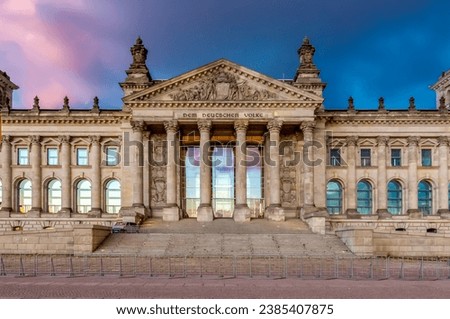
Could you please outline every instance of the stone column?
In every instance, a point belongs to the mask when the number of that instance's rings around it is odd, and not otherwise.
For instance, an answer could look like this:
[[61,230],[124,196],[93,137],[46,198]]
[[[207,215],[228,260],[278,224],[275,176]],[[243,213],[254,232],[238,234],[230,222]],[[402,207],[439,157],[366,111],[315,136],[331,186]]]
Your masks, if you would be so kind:
[[346,189],[347,207],[346,214],[356,214],[357,212],[356,207],[357,209],[356,200],[356,146],[358,138],[357,136],[349,136],[346,138],[347,152],[347,185]]
[[448,213],[449,209],[448,204],[448,148],[449,139],[445,136],[441,136],[439,139],[439,199],[438,214]]
[[418,187],[417,182],[418,184],[417,177],[417,148],[420,137],[414,136],[410,136],[408,139],[408,203],[407,207],[408,207],[407,213],[409,214],[414,213],[419,213],[418,206]]
[[91,172],[92,188],[91,186],[92,194],[92,203],[90,213],[88,214],[100,217],[102,212],[101,205],[101,195],[102,191],[101,178],[101,170],[100,166],[101,162],[101,153],[100,136],[90,136],[91,147],[90,154],[91,158],[90,161],[91,167]]
[[143,150],[144,154],[143,181],[144,188],[143,189],[143,203],[145,207],[148,207],[147,214],[148,217],[151,217],[151,187],[152,183],[151,174],[151,158],[150,152],[154,150],[150,146],[150,139],[151,135],[150,131],[143,132]]
[[387,184],[386,161],[386,146],[390,138],[386,136],[379,136],[377,139],[378,144],[378,148],[377,152],[378,160],[377,167],[378,165],[377,176],[377,214],[381,217],[389,217],[390,215],[387,209]]
[[143,133],[145,126],[144,121],[131,121],[132,129],[132,140],[134,147],[134,152],[132,153],[131,170],[132,177],[133,181],[133,207],[138,211],[142,213],[145,209],[143,203],[143,138]]
[[212,184],[210,152],[210,130],[212,125],[211,121],[205,120],[198,121],[198,126],[200,133],[200,204],[197,210],[197,221],[202,222],[207,222],[212,221],[214,217],[212,208],[211,203],[211,190]]
[[314,154],[313,135],[313,131],[315,126],[315,122],[303,122],[300,127],[303,132],[304,143],[303,152],[303,163],[304,167],[303,174],[304,193],[303,214],[311,213],[315,211],[314,198]]
[[2,167],[0,172],[2,179],[2,203],[0,213],[0,217],[9,217],[12,210],[12,176],[11,161],[12,157],[11,150],[11,137],[7,135],[2,135],[1,154],[1,163]]
[[281,207],[280,192],[280,145],[280,133],[283,122],[280,120],[274,119],[269,122],[267,126],[270,135],[269,148],[268,153],[266,149],[266,154],[269,154],[268,159],[265,164],[269,166],[269,171],[271,184],[270,195],[270,206],[267,207],[265,217],[270,220],[277,221],[285,221],[285,216],[283,208]]
[[234,122],[234,126],[236,133],[236,158],[235,162],[236,186],[236,200],[234,212],[233,217],[235,221],[239,222],[243,222],[250,221],[250,210],[247,203],[247,184],[246,149],[246,134],[248,125],[248,121],[244,120],[238,120]]
[[180,210],[177,204],[176,197],[177,199],[177,193],[176,156],[176,140],[175,140],[178,129],[178,124],[176,120],[164,122],[164,126],[166,131],[167,149],[167,154],[166,177],[167,178],[166,185],[166,206],[163,210],[163,221],[178,221],[180,218]]
[[71,171],[71,153],[70,136],[59,136],[59,141],[61,145],[60,149],[61,159],[60,163],[62,168],[61,178],[62,198],[62,204],[61,209],[58,213],[65,217],[70,217],[70,213],[72,212],[71,203],[72,194]]
[[32,183],[32,206],[31,210],[27,214],[27,216],[36,217],[40,217],[42,210],[42,201],[41,168],[41,149],[40,136],[35,135],[29,137],[31,144],[30,161],[32,169],[31,177]]

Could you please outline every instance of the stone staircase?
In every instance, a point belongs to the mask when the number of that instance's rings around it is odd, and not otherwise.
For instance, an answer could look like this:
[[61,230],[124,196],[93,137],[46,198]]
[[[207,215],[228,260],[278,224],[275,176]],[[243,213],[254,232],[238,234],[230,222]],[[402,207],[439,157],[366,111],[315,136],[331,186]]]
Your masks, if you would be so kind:
[[325,235],[313,234],[305,223],[298,219],[288,220],[284,222],[273,222],[265,220],[253,220],[249,223],[236,223],[231,220],[222,219],[207,223],[199,223],[195,220],[186,219],[179,222],[164,222],[160,220],[150,219],[143,224],[139,233],[129,233],[111,234],[93,254],[113,255],[118,254],[129,255],[170,257],[195,256],[310,256],[318,257],[347,256],[352,255],[346,246],[334,235],[329,234]]

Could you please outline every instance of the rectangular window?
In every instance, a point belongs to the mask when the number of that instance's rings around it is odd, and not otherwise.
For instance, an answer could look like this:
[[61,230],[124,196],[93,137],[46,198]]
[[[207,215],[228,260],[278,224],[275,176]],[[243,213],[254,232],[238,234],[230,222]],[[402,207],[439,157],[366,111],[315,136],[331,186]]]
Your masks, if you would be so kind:
[[334,148],[330,150],[330,165],[333,166],[340,166],[341,164],[341,160],[340,149],[338,149]]
[[421,152],[421,158],[422,166],[432,166],[432,156],[431,149],[422,149]]
[[391,166],[397,167],[395,166],[401,166],[401,149],[392,149],[391,152]]
[[106,147],[106,165],[109,166],[115,166],[119,164],[119,157],[118,148],[116,147]]
[[18,148],[18,165],[27,165],[29,164],[28,157],[28,149],[26,148]]
[[56,148],[48,148],[47,151],[47,165],[58,165],[58,149]]
[[371,149],[361,149],[361,166],[371,166]]
[[87,148],[77,148],[77,165],[88,165],[88,153]]

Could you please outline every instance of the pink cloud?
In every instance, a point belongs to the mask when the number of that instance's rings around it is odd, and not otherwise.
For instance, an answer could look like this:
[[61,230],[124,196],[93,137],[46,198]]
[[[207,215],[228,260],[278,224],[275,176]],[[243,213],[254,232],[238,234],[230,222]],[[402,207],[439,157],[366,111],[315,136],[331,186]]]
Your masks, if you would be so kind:
[[70,22],[65,23],[44,18],[42,14],[43,8],[59,11],[95,21],[92,11],[87,0],[52,1],[48,0],[8,0],[0,4],[0,19],[2,23],[2,29],[0,33],[0,60],[7,64],[0,65],[0,69],[7,72],[13,81],[21,87],[15,94],[20,98],[14,100],[22,103],[14,107],[31,107],[34,95],[40,96],[41,105],[45,107],[58,108],[62,105],[63,97],[67,94],[71,101],[71,105],[84,103],[95,95],[96,88],[82,77],[87,75],[88,67],[96,57],[96,53],[100,51],[101,44],[89,33]]

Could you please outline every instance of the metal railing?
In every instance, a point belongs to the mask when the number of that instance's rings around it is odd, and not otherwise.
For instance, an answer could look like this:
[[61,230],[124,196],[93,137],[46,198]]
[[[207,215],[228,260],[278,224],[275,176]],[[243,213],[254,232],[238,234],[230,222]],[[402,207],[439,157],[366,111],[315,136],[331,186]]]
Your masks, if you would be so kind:
[[160,256],[115,255],[92,255],[80,256],[50,255],[0,255],[0,276],[108,276],[120,276],[173,277],[211,276],[221,278],[249,277],[321,279],[374,280],[392,279],[407,280],[437,280],[450,279],[450,260],[434,258],[396,258],[374,257],[370,258],[348,257],[316,257],[262,256],[185,256],[178,257]]

